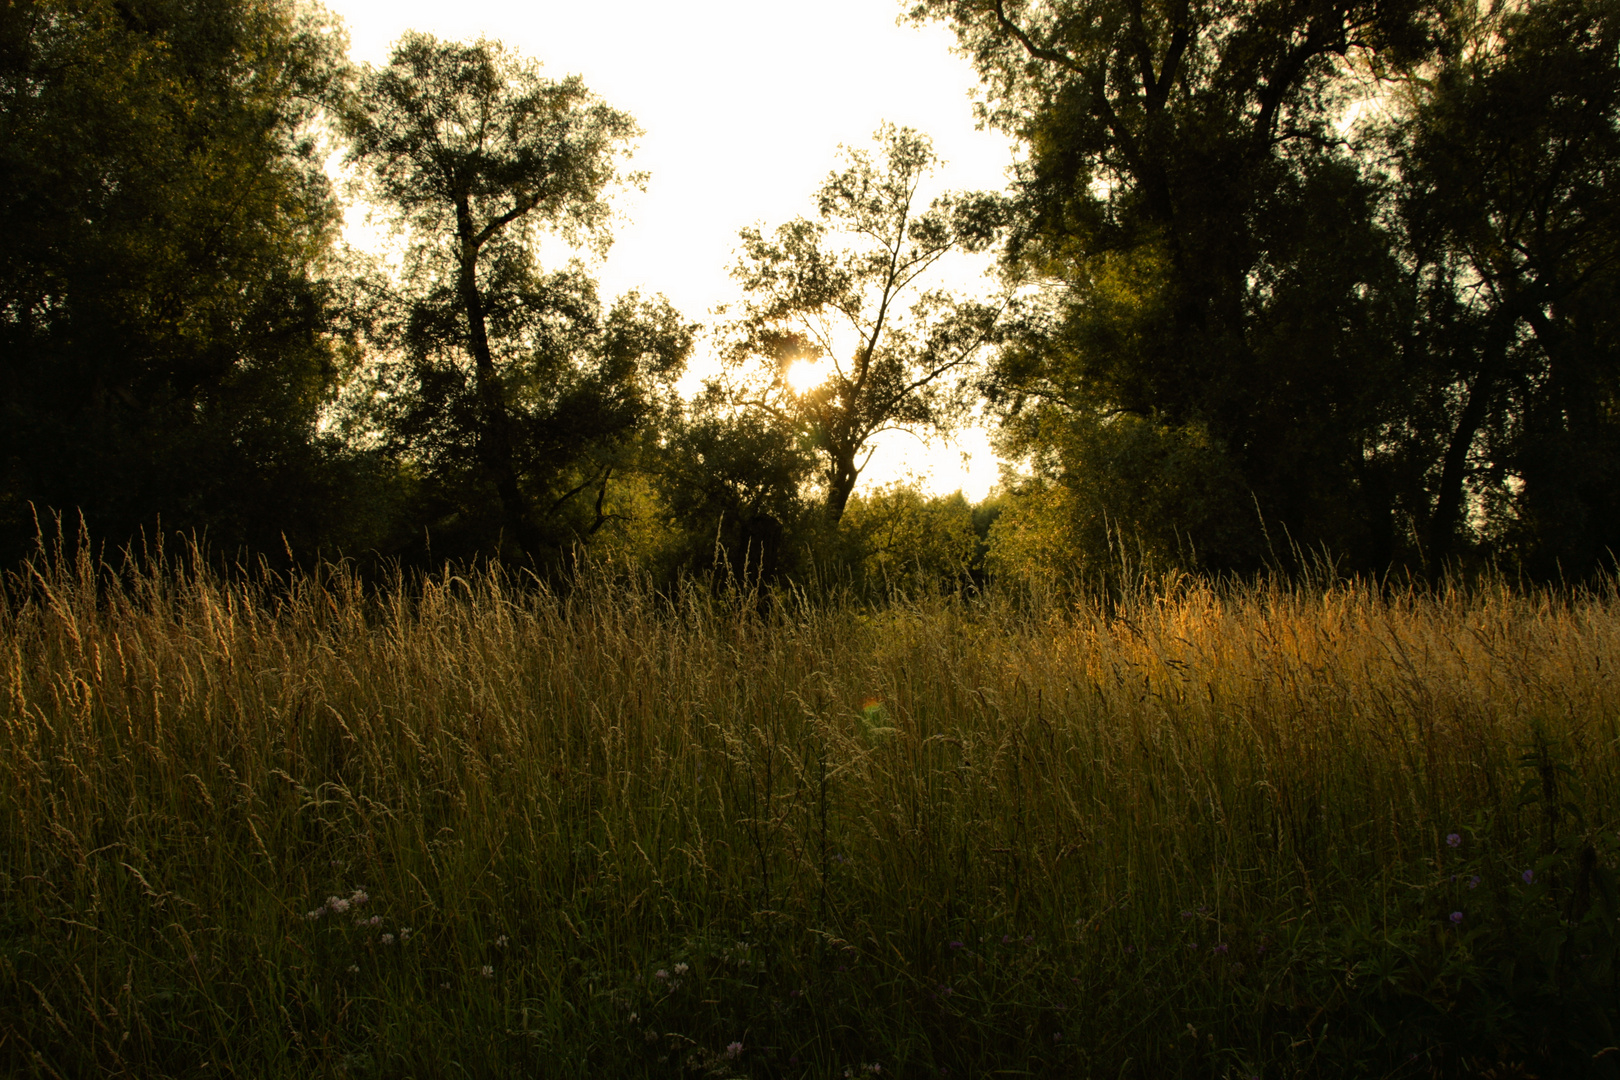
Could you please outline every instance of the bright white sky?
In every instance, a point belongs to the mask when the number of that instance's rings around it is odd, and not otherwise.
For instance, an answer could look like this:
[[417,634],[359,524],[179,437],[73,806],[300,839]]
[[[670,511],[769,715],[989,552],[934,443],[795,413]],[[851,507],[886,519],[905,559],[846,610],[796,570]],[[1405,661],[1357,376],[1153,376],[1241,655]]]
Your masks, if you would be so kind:
[[[528,0],[325,0],[347,24],[356,61],[385,64],[391,44],[408,28],[462,40],[485,35],[539,60],[553,79],[578,72],[592,92],[635,117],[644,131],[631,167],[651,173],[647,190],[622,196],[615,245],[596,270],[606,298],[634,288],[663,293],[689,318],[708,324],[713,307],[738,299],[729,272],[739,228],[756,223],[769,228],[813,210],[809,198],[835,163],[838,144],[865,145],[884,119],[928,133],[947,166],[937,176],[941,189],[1001,189],[1012,146],[1001,134],[975,130],[969,93],[977,83],[968,61],[952,54],[953,36],[943,26],[897,26],[897,0],[821,0],[813,5],[770,0]],[[954,442],[927,447],[905,433],[886,433],[863,477],[862,488],[915,474],[929,490],[982,498],[999,476],[983,430],[972,428]],[[964,291],[983,287],[971,275],[958,286]],[[364,245],[366,230],[357,226],[352,239]]]

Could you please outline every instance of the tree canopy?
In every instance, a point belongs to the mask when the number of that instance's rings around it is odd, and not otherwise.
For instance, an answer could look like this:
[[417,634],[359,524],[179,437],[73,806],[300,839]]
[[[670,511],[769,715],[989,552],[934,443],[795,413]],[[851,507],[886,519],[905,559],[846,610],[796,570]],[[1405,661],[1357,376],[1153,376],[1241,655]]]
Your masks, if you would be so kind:
[[[606,489],[617,463],[610,448],[652,415],[658,394],[685,363],[693,332],[665,302],[628,297],[604,316],[593,283],[577,264],[547,274],[539,266],[538,241],[550,230],[569,240],[606,247],[610,189],[622,180],[618,165],[637,129],[632,119],[590,95],[577,76],[554,82],[541,76],[536,65],[491,42],[447,43],[421,33],[403,37],[386,68],[365,71],[347,120],[352,160],[368,170],[374,195],[409,229],[409,249],[392,342],[399,358],[386,363],[385,435],[396,453],[426,472],[440,519],[477,551],[488,539],[479,490],[492,486],[500,509],[497,525],[529,560],[542,560],[548,547],[595,531],[606,519]],[[590,491],[597,495],[589,523],[571,528],[557,519]]]
[[[659,296],[602,297],[587,260],[606,251],[638,126],[630,116],[498,43],[406,34],[381,68],[350,65],[336,20],[296,0],[24,0],[0,8],[0,552],[15,556],[54,513],[117,545],[157,527],[206,534],[217,547],[295,560],[340,551],[411,561],[496,556],[547,565],[584,548],[664,573],[729,564],[776,575],[840,560],[862,581],[981,583],[985,574],[1083,577],[1130,549],[1152,563],[1242,574],[1320,559],[1370,574],[1505,565],[1535,577],[1582,577],[1613,568],[1620,537],[1620,201],[1620,0],[907,0],[911,20],[946,23],[981,77],[980,115],[1020,148],[1006,192],[932,192],[938,160],[927,134],[885,124],[869,147],[846,148],[801,218],[743,230],[732,269],[737,299],[706,330]],[[996,424],[1007,488],[978,507],[867,483],[875,440],[895,428],[928,440],[981,415]],[[325,171],[337,151],[355,172],[348,192],[394,224],[403,258],[391,269],[340,246],[343,201]],[[1001,277],[978,298],[940,287],[953,259],[993,254]],[[682,397],[676,383],[691,358],[711,364],[705,389]]]
[[82,513],[94,534],[121,539],[142,526],[208,530],[216,542],[279,551],[286,535],[303,544],[362,540],[346,532],[332,492],[343,485],[340,447],[318,436],[319,414],[350,357],[340,346],[342,317],[329,254],[339,209],[323,170],[320,116],[345,90],[344,36],[329,18],[284,0],[129,0],[31,0],[0,11],[0,226],[6,236],[0,274],[0,548],[14,554],[34,534],[33,511]]
[[[820,460],[826,516],[836,524],[857,484],[873,436],[892,427],[942,431],[958,421],[971,405],[972,365],[996,336],[1002,305],[955,298],[929,281],[926,274],[949,253],[981,251],[994,237],[1000,203],[983,195],[944,194],[920,206],[919,188],[937,161],[926,135],[887,125],[877,133],[878,159],[863,149],[846,150],[846,166],[829,174],[816,195],[817,218],[795,218],[767,236],[757,228],[743,229],[741,256],[733,272],[745,295],[726,355],[732,366],[756,377],[740,389],[736,400],[802,432]],[[824,360],[827,370],[818,385],[796,387],[791,379],[793,365]]]

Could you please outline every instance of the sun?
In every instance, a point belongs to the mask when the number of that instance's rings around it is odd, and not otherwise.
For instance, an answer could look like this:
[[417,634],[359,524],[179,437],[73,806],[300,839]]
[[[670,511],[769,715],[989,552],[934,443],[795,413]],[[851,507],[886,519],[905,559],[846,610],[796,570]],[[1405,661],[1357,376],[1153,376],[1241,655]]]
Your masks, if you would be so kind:
[[795,393],[802,395],[822,384],[830,375],[830,366],[824,362],[818,362],[806,360],[799,360],[792,364],[786,374],[786,381]]

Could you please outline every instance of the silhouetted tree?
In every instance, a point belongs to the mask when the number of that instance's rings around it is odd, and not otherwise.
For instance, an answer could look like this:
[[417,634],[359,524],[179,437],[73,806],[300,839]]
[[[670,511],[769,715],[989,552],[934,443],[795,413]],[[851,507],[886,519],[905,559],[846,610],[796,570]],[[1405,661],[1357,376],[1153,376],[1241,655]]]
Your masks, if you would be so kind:
[[[378,412],[388,445],[425,472],[438,519],[476,545],[500,530],[532,561],[567,539],[587,536],[606,521],[607,486],[621,462],[614,448],[655,414],[691,347],[692,331],[662,299],[627,298],[604,316],[593,281],[576,264],[552,274],[541,271],[536,250],[544,233],[606,247],[609,190],[623,179],[617,164],[637,130],[632,120],[589,94],[577,76],[550,82],[533,64],[488,41],[453,43],[414,33],[402,38],[386,68],[365,71],[348,123],[354,160],[369,172],[372,193],[407,225],[409,243],[393,356],[381,365],[384,389]],[[500,510],[493,530],[483,529],[481,499],[489,487]],[[568,513],[589,500],[584,519]]]
[[322,167],[321,116],[345,92],[344,36],[321,11],[281,0],[33,0],[0,8],[0,338],[0,549],[13,554],[34,530],[30,502],[43,512],[82,513],[96,538],[120,543],[142,524],[206,530],[215,543],[281,551],[284,539],[307,550],[322,539],[366,539],[344,531],[355,458],[319,430],[320,415],[351,355],[329,331],[338,297],[327,282],[338,211]]
[[[973,401],[973,363],[996,334],[1003,305],[956,299],[943,289],[927,287],[927,272],[949,253],[982,251],[994,238],[1001,204],[991,196],[943,194],[924,208],[918,202],[918,187],[937,163],[928,138],[908,129],[886,126],[877,133],[879,160],[862,150],[846,151],[847,166],[830,174],[817,193],[818,219],[795,218],[768,237],[753,227],[742,231],[742,256],[733,273],[744,289],[744,300],[725,355],[734,373],[744,374],[735,399],[803,435],[820,459],[826,517],[836,524],[860,475],[872,437],[887,428],[944,431],[963,416]],[[793,364],[825,358],[830,369],[821,385],[797,392],[787,380]]]
[[1249,514],[1249,527],[1235,534],[1222,514],[1143,524],[1193,537],[1207,563],[1251,567],[1267,556],[1259,514],[1299,543],[1353,550],[1363,564],[1388,562],[1398,489],[1413,484],[1398,437],[1415,375],[1401,344],[1411,325],[1411,291],[1382,218],[1379,187],[1338,122],[1360,85],[1347,78],[1350,62],[1402,66],[1428,54],[1428,13],[1411,0],[1263,0],[1233,4],[1170,0],[922,0],[912,16],[948,20],[985,81],[987,119],[1020,139],[1029,150],[1018,178],[1009,268],[1045,287],[1014,346],[1001,352],[990,386],[1011,425],[1012,451],[1046,456],[1080,491],[1090,470],[1111,461],[1185,461],[1190,447],[1214,462],[1170,481],[1173,487],[1205,474],[1231,484],[1214,499]]
[[1408,81],[1388,133],[1397,157],[1401,219],[1424,288],[1422,320],[1444,405],[1431,413],[1440,449],[1426,531],[1430,563],[1438,570],[1463,544],[1471,506],[1489,515],[1488,528],[1540,573],[1583,573],[1610,560],[1620,537],[1620,199],[1620,8],[1608,0],[1545,0],[1503,9],[1458,4],[1447,23],[1447,60],[1425,78]]

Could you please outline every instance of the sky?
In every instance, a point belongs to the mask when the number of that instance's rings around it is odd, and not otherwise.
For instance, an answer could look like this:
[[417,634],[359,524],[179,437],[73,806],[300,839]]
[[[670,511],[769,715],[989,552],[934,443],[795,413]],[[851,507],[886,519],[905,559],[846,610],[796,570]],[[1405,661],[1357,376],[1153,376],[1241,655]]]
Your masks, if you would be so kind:
[[[540,62],[551,79],[578,73],[592,92],[636,118],[643,131],[630,167],[650,173],[645,191],[621,194],[613,248],[594,269],[607,299],[632,289],[664,293],[689,319],[710,324],[714,307],[740,298],[729,274],[740,228],[757,224],[769,228],[813,211],[810,197],[836,163],[838,145],[865,146],[883,120],[927,132],[946,164],[936,176],[937,190],[1002,189],[1012,144],[998,133],[976,129],[970,95],[977,82],[968,60],[952,53],[953,35],[943,26],[896,25],[902,6],[894,0],[820,0],[814,5],[768,0],[596,0],[592,3],[500,0],[325,0],[347,25],[354,60],[385,64],[392,44],[406,30],[422,30],[447,39],[493,38]],[[999,475],[984,429],[974,428],[930,447],[905,432],[881,434],[861,487],[915,476],[926,490],[983,498]],[[350,239],[373,248],[383,241],[355,214]],[[950,285],[964,292],[988,289],[975,268]],[[698,358],[692,374],[702,375],[707,358]]]

